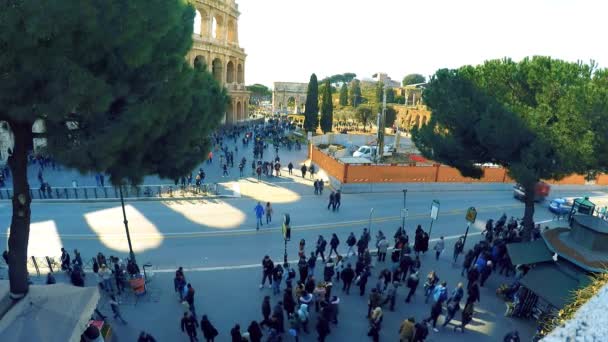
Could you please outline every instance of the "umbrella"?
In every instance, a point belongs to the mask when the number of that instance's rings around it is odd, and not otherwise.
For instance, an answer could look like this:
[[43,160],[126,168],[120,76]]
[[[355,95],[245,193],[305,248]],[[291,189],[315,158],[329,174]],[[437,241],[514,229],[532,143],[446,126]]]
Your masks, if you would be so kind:
[[88,323],[99,300],[100,295],[97,287],[77,287],[65,284],[56,284],[54,285],[34,285],[30,286],[28,294],[11,308],[0,322],[0,341],[23,341],[60,342],[71,341],[78,342]]

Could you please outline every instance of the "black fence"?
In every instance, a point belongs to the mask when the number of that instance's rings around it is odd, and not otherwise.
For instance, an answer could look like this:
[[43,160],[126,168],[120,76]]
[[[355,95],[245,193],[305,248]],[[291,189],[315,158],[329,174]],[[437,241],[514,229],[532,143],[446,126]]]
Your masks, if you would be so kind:
[[[214,196],[219,195],[219,188],[217,183],[211,183],[198,186],[192,185],[187,186],[163,185],[153,185],[127,186],[123,187],[123,198],[127,199],[132,198],[169,198]],[[119,187],[76,187],[32,188],[30,190],[30,197],[34,200],[69,199],[75,200],[78,199],[120,199]],[[13,195],[13,190],[4,188],[0,190],[0,200],[5,200],[12,199]]]

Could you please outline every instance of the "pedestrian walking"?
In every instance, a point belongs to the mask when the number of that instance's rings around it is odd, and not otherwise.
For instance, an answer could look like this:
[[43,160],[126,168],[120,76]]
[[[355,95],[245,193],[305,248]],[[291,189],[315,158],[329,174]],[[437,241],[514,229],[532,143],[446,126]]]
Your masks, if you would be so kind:
[[460,328],[462,333],[464,333],[465,328],[467,324],[469,324],[472,320],[472,319],[474,312],[474,306],[473,302],[468,302],[468,300],[464,308],[461,313],[461,322],[460,326],[456,326],[454,327],[454,331],[456,331],[458,327],[459,328]]
[[289,162],[288,167],[288,171],[289,175],[292,175],[293,174],[292,170],[293,172],[293,163],[291,162]]
[[340,298],[337,296],[332,296],[329,303],[331,310],[330,309],[331,314],[330,319],[332,323],[336,325],[338,324],[338,320],[339,308]]
[[334,232],[330,241],[330,251],[328,255],[328,259],[329,258],[331,257],[333,252],[335,252],[336,256],[339,256],[337,249],[340,243],[340,241],[336,234]]
[[442,311],[442,303],[440,302],[435,302],[431,307],[431,311],[429,317],[423,320],[423,323],[427,324],[430,322],[432,322],[433,331],[437,332],[439,331],[436,327],[437,320],[440,315]]
[[334,208],[335,206],[335,193],[336,192],[332,191],[329,196],[329,201],[327,207],[328,210],[330,210],[330,208]]
[[262,326],[266,325],[267,327],[270,322],[271,308],[270,300],[270,296],[264,296],[261,308],[263,319],[260,324]]
[[368,298],[368,308],[367,317],[369,318],[373,309],[380,306],[381,305],[383,301],[382,299],[382,295],[378,292],[376,288],[372,288],[371,292]]
[[267,224],[270,224],[272,221],[273,208],[272,207],[269,201],[268,203],[267,201],[265,210],[266,220]]
[[298,317],[301,324],[304,332],[307,334],[309,333],[308,326],[309,318],[308,305],[303,303],[301,303],[299,308],[297,312]]
[[430,296],[431,296],[433,292],[435,287],[439,281],[439,279],[436,274],[435,271],[431,271],[427,276],[424,286],[425,292],[425,303],[428,303],[428,300]]
[[196,321],[196,313],[195,309],[194,300],[195,290],[189,282],[187,285],[187,293],[185,297],[185,299],[188,303],[193,317]]
[[415,318],[413,317],[409,317],[408,319],[404,320],[400,326],[399,331],[399,338],[400,338],[399,342],[412,342],[414,337],[415,327]]
[[184,287],[186,286],[186,282],[183,270],[184,269],[180,266],[176,272],[174,280],[174,285],[175,291],[178,292],[178,293],[180,300],[178,301],[182,302],[183,300]]
[[339,211],[341,204],[341,191],[342,190],[338,189],[335,194],[334,203],[334,211]]
[[262,340],[263,334],[260,326],[256,321],[252,321],[249,326],[247,330],[247,331],[249,335],[249,342],[261,342]]
[[268,255],[265,255],[262,261],[263,273],[263,277],[261,281],[260,288],[261,289],[262,289],[266,282],[267,278],[269,283],[267,288],[271,288],[272,282],[272,276],[274,269],[274,264],[273,262]]
[[485,266],[480,273],[480,286],[483,287],[485,283],[491,274],[492,273],[493,265],[492,261],[488,260],[486,264],[486,268]]
[[273,291],[273,295],[277,295],[280,294],[280,285],[283,278],[284,271],[282,266],[278,262],[274,267],[272,275],[273,280],[272,285]]
[[382,310],[379,305],[373,309],[373,310],[369,319],[370,325],[370,329],[367,335],[373,338],[371,339],[375,342],[379,341],[379,334],[381,329],[381,325],[383,318],[383,314]]
[[449,299],[448,298],[448,303],[453,302],[460,302],[462,299],[464,295],[463,283],[461,282],[459,282],[452,292]]
[[447,284],[445,281],[435,287],[432,294],[434,303],[435,302],[439,302],[443,303],[448,299],[447,288]]
[[415,270],[407,279],[407,286],[409,289],[409,291],[405,301],[407,303],[409,303],[416,290],[419,283],[419,272]]
[[315,180],[313,183],[314,189],[314,193],[315,195],[319,195],[319,187],[318,180]]
[[314,175],[316,171],[314,166],[311,162],[311,164],[308,170],[310,174],[310,178],[313,179],[314,179]]
[[309,271],[308,264],[305,257],[303,256],[301,256],[299,261],[298,264],[298,269],[300,278],[300,282],[302,282],[303,283],[306,279],[308,275],[308,269]]
[[259,201],[255,207],[254,206],[254,210],[256,217],[256,230],[259,230],[260,226],[263,226],[262,219],[262,218],[264,214],[264,209],[260,202]]
[[240,326],[241,325],[237,324],[231,329],[230,333],[231,335],[231,341],[234,342],[243,342],[243,338],[241,333],[240,330]]
[[314,276],[314,271],[316,264],[317,257],[316,256],[314,252],[311,252],[311,254],[307,262],[308,264],[308,270],[309,276]]
[[331,282],[333,276],[335,272],[335,268],[334,270],[335,265],[332,258],[328,256],[328,260],[324,268],[324,281],[327,282]]
[[368,267],[366,267],[358,277],[358,282],[356,279],[356,283],[359,287],[360,291],[360,296],[364,296],[367,282],[370,275],[370,272]]
[[292,317],[295,312],[296,303],[293,297],[292,290],[289,286],[288,288],[286,288],[283,294],[283,304],[284,308],[288,315],[288,317]]
[[138,338],[137,342],[156,342],[156,339],[151,335],[144,331],[141,331],[141,332]]
[[305,164],[302,164],[301,169],[300,167],[302,178],[305,178],[307,172],[307,168]]
[[219,334],[217,330],[213,325],[208,319],[207,315],[203,315],[201,320],[200,325],[202,332],[203,335],[206,340],[206,342],[214,342],[215,338]]
[[461,236],[456,242],[454,246],[454,251],[453,260],[454,264],[456,264],[458,256],[463,252],[464,246],[464,236]]
[[319,317],[317,321],[316,329],[318,334],[318,341],[320,342],[324,342],[329,334],[330,333],[330,329],[329,322],[325,319],[321,317]]
[[338,254],[336,261],[336,263],[334,269],[336,277],[335,278],[335,282],[338,283],[339,283],[341,278],[341,274],[345,267],[346,263],[343,257],[339,255]]
[[119,307],[119,303],[115,296],[111,295],[109,302],[112,311],[114,315],[113,317],[118,320],[123,324],[127,324],[127,323],[123,318],[120,311]]
[[451,301],[447,306],[447,313],[444,322],[442,326],[446,327],[449,322],[453,319],[456,313],[460,310],[460,306],[459,302],[455,301]]
[[467,292],[467,303],[474,303],[478,301],[480,301],[480,292],[479,287],[476,282],[474,282],[468,287]]
[[466,271],[467,273],[470,268],[472,264],[475,257],[475,255],[473,249],[469,249],[469,250],[465,256],[465,257],[463,261],[463,267],[461,272],[461,276],[464,276],[464,274]]
[[195,318],[191,315],[189,313],[185,312],[181,321],[181,328],[182,332],[185,332],[189,337],[191,342],[193,342],[198,341],[196,329],[198,325],[198,323]]
[[283,334],[285,332],[284,325],[284,320],[283,305],[282,301],[279,301],[274,307],[272,312],[271,321],[274,322],[274,327],[277,331],[279,334]]
[[376,248],[377,246],[378,260],[380,262],[384,262],[386,258],[386,256],[388,249],[389,243],[385,236],[382,236],[378,242],[377,240]]
[[383,304],[384,304],[388,303],[390,311],[394,311],[394,306],[395,308],[397,290],[400,285],[400,283],[396,281],[394,281],[392,285],[394,286],[390,287],[389,287],[386,298]]
[[322,235],[319,235],[319,237],[317,241],[315,256],[315,259],[320,254],[322,258],[322,260],[325,264],[325,258],[324,253],[326,249],[327,242]]
[[414,335],[413,342],[424,342],[429,333],[428,330],[427,324],[423,322],[419,322],[415,324],[414,329]]
[[349,294],[350,288],[353,281],[355,277],[355,273],[350,263],[348,263],[346,267],[342,272],[341,275],[343,283],[343,287],[342,290],[346,292],[347,296]]
[[435,245],[434,247],[436,260],[438,260],[440,256],[445,248],[445,245],[444,238],[442,235]]
[[350,256],[351,251],[353,255],[355,254],[354,249],[355,244],[356,246],[357,240],[353,232],[352,231],[349,235],[349,236],[346,241],[348,248],[346,253],[346,257]]
[[319,195],[322,195],[323,194],[324,186],[324,181],[321,179],[318,180],[318,185]]

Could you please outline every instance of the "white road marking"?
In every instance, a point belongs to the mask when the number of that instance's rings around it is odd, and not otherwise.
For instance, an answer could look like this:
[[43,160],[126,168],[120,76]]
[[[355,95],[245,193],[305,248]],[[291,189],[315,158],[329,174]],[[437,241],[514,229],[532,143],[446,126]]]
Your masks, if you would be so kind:
[[[220,271],[235,270],[244,269],[259,268],[262,266],[258,263],[254,264],[250,264],[227,266],[205,267],[184,268],[184,271],[191,272],[203,272]],[[158,273],[168,273],[175,272],[175,269],[158,269],[151,271]],[[454,240],[463,235],[458,233],[458,235],[446,236],[445,235],[444,240]],[[469,236],[476,236],[481,235],[481,232],[474,232],[467,235]],[[543,220],[543,221],[534,222],[538,224],[550,222],[553,220]],[[298,260],[289,260],[288,262],[291,264],[297,264]],[[439,240],[439,238],[429,239],[429,242],[435,242]],[[281,257],[273,260],[282,260],[282,255]],[[372,253],[377,250],[371,250]],[[392,246],[389,250],[393,250]]]

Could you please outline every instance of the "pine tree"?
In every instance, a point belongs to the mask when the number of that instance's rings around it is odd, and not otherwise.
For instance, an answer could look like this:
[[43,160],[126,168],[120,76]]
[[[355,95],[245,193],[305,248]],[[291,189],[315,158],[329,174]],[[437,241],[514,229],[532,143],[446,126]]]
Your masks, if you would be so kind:
[[[14,146],[7,162],[12,173],[14,197],[8,249],[10,292],[17,298],[28,292],[27,255],[31,216],[31,198],[27,175],[28,155],[35,137],[46,138],[46,152],[61,164],[82,172],[106,172],[113,184],[138,183],[148,174],[156,174],[163,178],[175,179],[189,172],[202,162],[210,148],[209,135],[219,124],[228,100],[225,91],[199,63],[193,68],[185,58],[191,47],[195,12],[193,7],[182,1],[112,0],[98,1],[65,0],[59,1],[24,1],[4,2],[0,14],[0,76],[0,121],[6,122],[14,138]],[[41,133],[32,133],[32,126],[37,119],[43,119],[45,130]]]
[[340,90],[339,101],[340,106],[347,106],[348,104],[348,89],[346,83],[343,83]]
[[[319,108],[318,91],[318,87],[317,76],[313,73],[310,78],[307,90],[307,97],[306,101],[305,112],[304,129],[308,132],[315,132],[318,126],[318,116]],[[331,87],[327,88],[331,91]]]
[[328,79],[325,84],[324,90],[322,98],[321,115],[320,125],[323,133],[331,132],[333,123],[333,107],[331,89],[331,85]]

